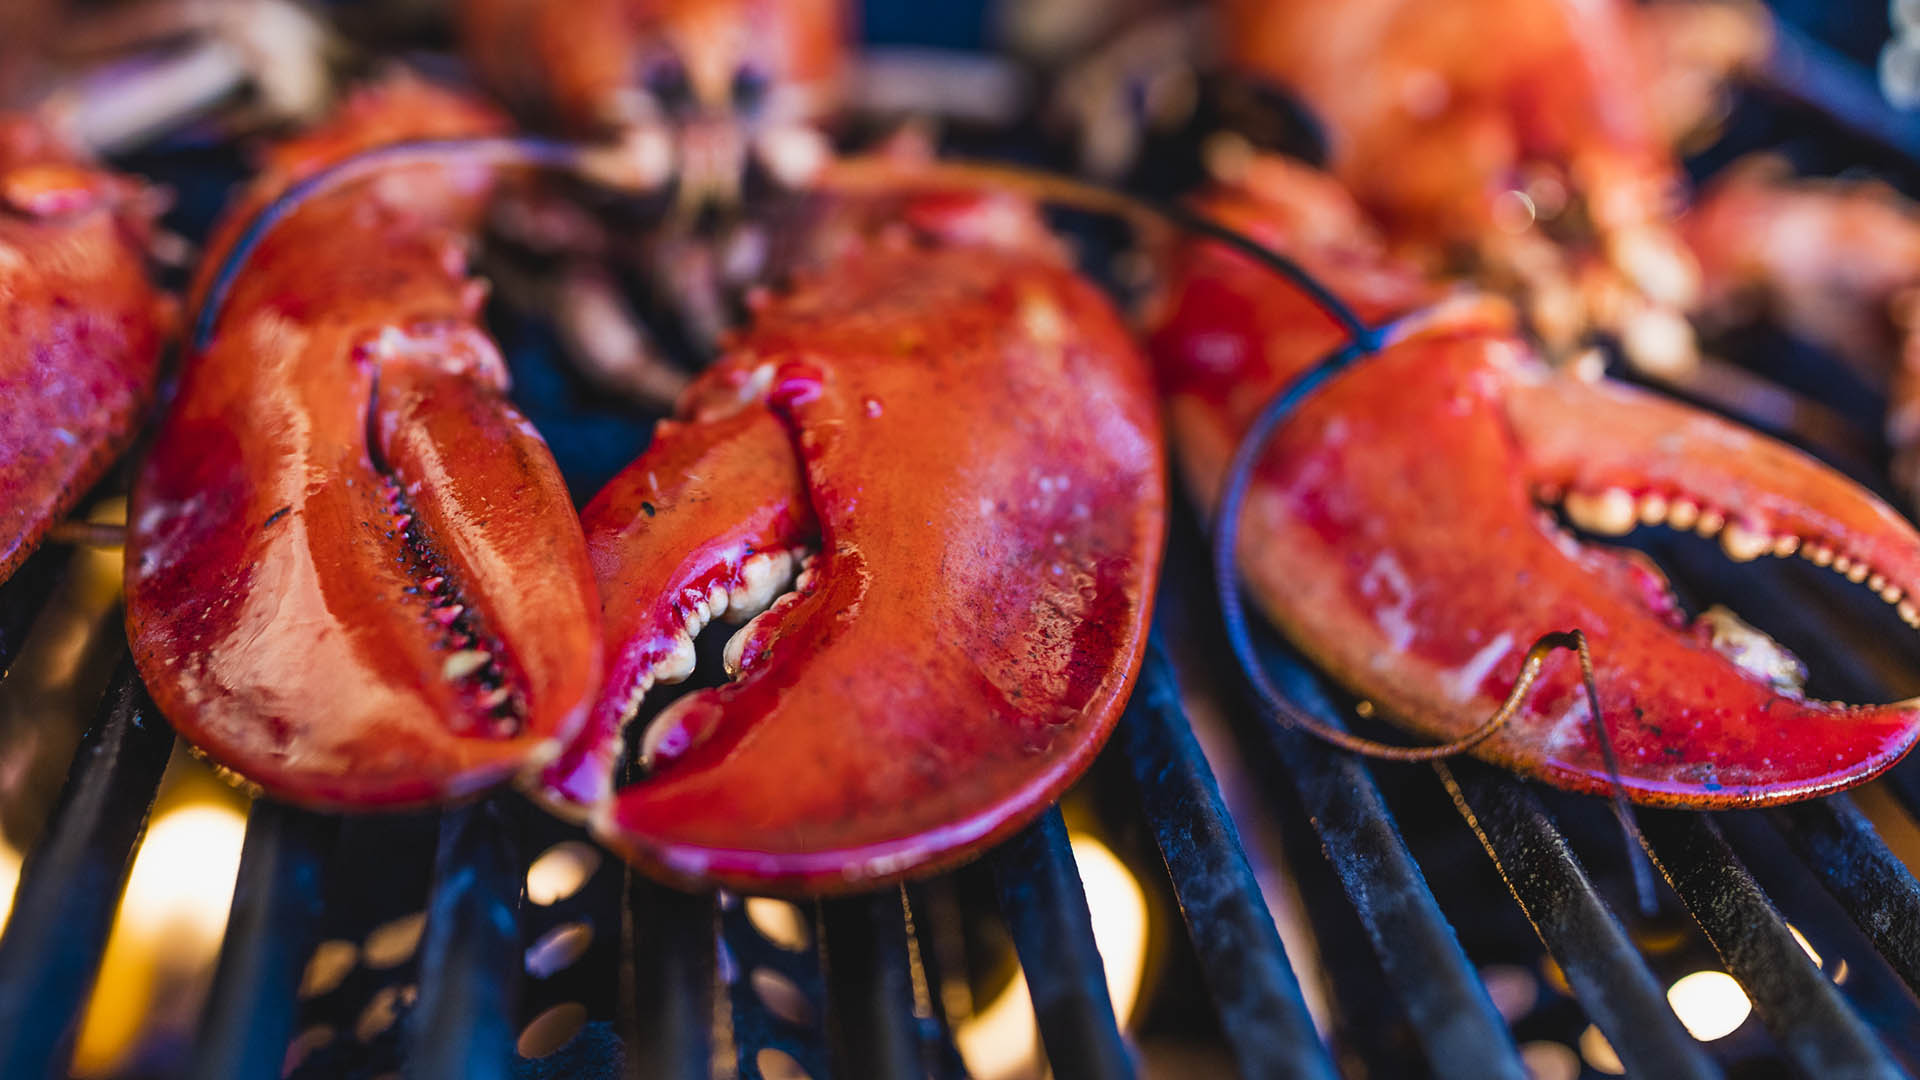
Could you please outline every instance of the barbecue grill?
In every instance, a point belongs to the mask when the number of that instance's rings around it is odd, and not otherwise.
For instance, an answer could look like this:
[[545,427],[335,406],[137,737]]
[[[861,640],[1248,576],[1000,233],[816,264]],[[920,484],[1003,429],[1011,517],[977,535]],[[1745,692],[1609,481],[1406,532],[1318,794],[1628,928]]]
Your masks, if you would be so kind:
[[[1261,718],[1243,696],[1207,585],[1205,545],[1190,517],[1175,528],[1149,659],[1111,744],[1077,793],[974,866],[923,883],[803,907],[736,896],[683,894],[646,881],[510,793],[438,814],[336,819],[257,800],[249,813],[232,909],[196,1036],[130,1066],[137,1076],[240,1077],[951,1077],[967,1075],[959,1026],[983,1014],[967,990],[1015,955],[1047,1062],[1061,1078],[1139,1074],[1539,1076],[1900,1075],[1920,1067],[1920,882],[1880,833],[1920,821],[1920,759],[1904,763],[1867,794],[1725,815],[1639,810],[1643,846],[1661,878],[1655,910],[1638,911],[1629,860],[1605,802],[1563,795],[1464,759],[1434,766],[1370,765]],[[122,659],[80,744],[44,834],[27,856],[0,946],[0,1078],[60,1075],[175,739]],[[1875,701],[1914,692],[1920,648],[1886,613],[1794,561],[1732,568],[1706,542],[1662,532],[1643,539],[1687,598],[1735,595],[1744,614],[1809,660],[1816,695]],[[1787,94],[1742,105],[1727,141],[1779,145],[1815,163],[1867,159],[1909,180],[1920,127],[1881,105],[1862,66],[1790,35]],[[1111,998],[1067,818],[1104,837],[1170,918],[1156,997],[1126,1037]],[[651,424],[581,403],[542,327],[504,318],[518,401],[546,434],[576,491],[589,492],[632,455]],[[1754,1017],[1721,1040],[1697,1041],[1670,1003],[1688,972],[1716,966],[1738,981]],[[0,671],[8,665],[63,574],[64,552],[47,550],[0,589]],[[1259,643],[1270,676],[1325,724],[1367,724],[1366,717],[1277,639]],[[184,190],[182,221],[204,220],[230,164],[188,149],[141,164]],[[1872,431],[1874,403],[1828,377],[1818,358],[1775,347],[1780,382],[1825,390],[1826,405]],[[1808,131],[1809,107],[1840,120],[1811,139],[1781,134]],[[1856,447],[1815,447],[1847,466]]]

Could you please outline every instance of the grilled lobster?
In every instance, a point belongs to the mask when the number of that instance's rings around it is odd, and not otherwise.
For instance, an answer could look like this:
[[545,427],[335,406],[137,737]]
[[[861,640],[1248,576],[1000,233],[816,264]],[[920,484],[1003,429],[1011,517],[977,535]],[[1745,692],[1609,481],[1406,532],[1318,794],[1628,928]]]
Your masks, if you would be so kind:
[[1395,0],[1326,4],[1309,0],[1220,0],[1218,40],[1227,67],[1301,95],[1324,127],[1330,169],[1377,219],[1395,246],[1433,269],[1464,264],[1489,284],[1520,296],[1531,327],[1551,351],[1564,354],[1594,327],[1617,334],[1630,359],[1653,370],[1682,373],[1695,357],[1685,315],[1697,299],[1697,271],[1672,226],[1680,201],[1680,173],[1671,145],[1710,114],[1722,78],[1765,54],[1768,26],[1757,5],[1730,2],[1639,4],[1626,0],[1479,0],[1442,4]]
[[738,199],[746,174],[755,167],[783,183],[794,182],[795,154],[815,156],[826,150],[813,126],[837,106],[852,13],[848,0],[593,0],[558,4],[544,0],[462,0],[459,11],[465,52],[486,82],[536,125],[574,135],[617,137],[659,160],[658,178],[678,183],[682,201],[698,206],[711,198],[730,204]]
[[[207,341],[186,358],[177,397],[134,486],[127,560],[127,623],[136,661],[155,700],[181,733],[213,758],[282,798],[316,806],[363,807],[427,802],[468,793],[554,756],[580,725],[600,676],[599,618],[590,565],[570,499],[545,444],[507,401],[504,363],[476,320],[486,290],[465,273],[466,253],[495,185],[491,168],[420,163],[310,198],[266,235],[234,280]],[[494,113],[424,84],[395,81],[354,97],[326,126],[277,147],[216,238],[197,289],[203,302],[230,249],[263,206],[298,180],[357,151],[397,140],[486,134],[503,126]]]
[[479,75],[530,128],[572,137],[605,138],[625,146],[636,192],[668,206],[642,228],[581,204],[577,192],[544,186],[503,201],[495,217],[496,230],[517,244],[545,254],[539,282],[512,283],[507,295],[551,311],[580,369],[603,384],[643,401],[668,403],[687,382],[615,284],[630,264],[655,300],[676,316],[675,331],[705,351],[737,320],[739,292],[764,277],[770,238],[742,204],[750,193],[775,194],[801,187],[832,155],[820,126],[839,105],[851,12],[845,0],[593,0],[577,4],[535,0],[462,0],[458,7],[464,52]]
[[[1736,561],[1798,553],[1874,590],[1910,624],[1920,624],[1920,535],[1885,504],[1801,453],[1686,406],[1598,378],[1549,370],[1515,332],[1511,309],[1485,297],[1439,307],[1403,339],[1338,378],[1300,408],[1257,462],[1238,545],[1240,566],[1257,601],[1290,638],[1348,686],[1414,731],[1454,738],[1480,726],[1513,687],[1530,644],[1547,633],[1581,629],[1592,644],[1598,693],[1627,796],[1645,804],[1702,807],[1756,805],[1818,795],[1861,782],[1890,766],[1920,737],[1920,702],[1850,707],[1805,698],[1797,659],[1720,608],[1688,621],[1650,560],[1574,537],[1554,520],[1554,505],[1586,533],[1612,537],[1651,523],[1713,536]],[[1152,344],[1185,474],[1205,502],[1216,498],[1235,442],[1269,396],[1344,341],[1343,330],[1304,298],[1238,256],[1204,243],[1180,252]],[[1392,259],[1350,196],[1328,177],[1274,159],[1256,159],[1240,187],[1208,196],[1206,209],[1302,261],[1372,322],[1434,305],[1443,290]],[[1473,752],[1527,775],[1581,791],[1607,791],[1609,779],[1573,658],[1552,659],[1514,720]]]
[[[720,362],[694,384],[649,450],[595,497],[582,516],[602,591],[608,646],[607,678],[583,738],[545,776],[549,800],[588,806],[597,837],[633,860],[673,877],[784,891],[841,891],[949,863],[1003,836],[1049,803],[1088,763],[1114,722],[1140,661],[1165,518],[1159,425],[1147,365],[1104,296],[1070,270],[1031,206],[1013,198],[953,193],[833,209],[813,233],[816,263],[776,296],[766,296]],[[645,778],[612,791],[623,727],[653,684],[685,677],[694,665],[693,635],[718,615],[752,619],[730,641],[725,662],[736,680],[680,699],[653,720],[640,741]]]
[[1911,501],[1920,493],[1920,310],[1920,210],[1888,186],[1862,181],[1794,179],[1780,160],[1759,159],[1738,163],[1713,179],[1681,222],[1681,231],[1702,267],[1703,321],[1723,327],[1766,315],[1797,336],[1830,349],[1887,389],[1889,405],[1885,426],[1893,479]]
[[[829,205],[804,230],[809,263],[780,294],[759,299],[752,326],[693,388],[647,452],[587,506],[585,543],[543,446],[504,401],[501,363],[474,320],[481,293],[464,275],[463,252],[492,186],[489,172],[418,163],[307,196],[251,249],[135,488],[127,615],[138,661],[161,708],[202,750],[282,798],[342,808],[431,801],[546,765],[537,787],[549,803],[587,815],[608,845],[670,877],[767,889],[831,892],[951,862],[1019,826],[1077,776],[1111,729],[1140,656],[1164,526],[1162,449],[1148,366],[1103,295],[1073,273],[1031,206],[1007,197],[938,193]],[[268,200],[322,165],[395,139],[496,131],[498,119],[446,94],[402,82],[357,99],[334,124],[279,149],[214,248],[237,243]],[[714,616],[756,616],[727,649],[737,681],[676,701],[639,739],[645,779],[615,792],[628,725],[650,687],[691,674],[694,637]],[[575,736],[602,670],[597,606],[604,611],[607,679]]]
[[0,118],[0,402],[0,576],[3,581],[130,444],[152,395],[162,344],[172,322],[171,307],[148,279],[146,252],[157,205],[140,183],[101,170],[65,146],[37,120],[17,115]]

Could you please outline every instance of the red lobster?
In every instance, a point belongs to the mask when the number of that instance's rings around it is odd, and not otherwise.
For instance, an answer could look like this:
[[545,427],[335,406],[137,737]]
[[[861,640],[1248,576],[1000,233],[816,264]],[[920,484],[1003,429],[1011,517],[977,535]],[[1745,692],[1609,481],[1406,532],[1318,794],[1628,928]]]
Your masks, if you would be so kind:
[[1308,0],[1217,0],[1219,46],[1229,67],[1300,94],[1325,126],[1330,169],[1378,219],[1392,243],[1432,269],[1464,264],[1491,285],[1520,295],[1531,327],[1553,353],[1564,353],[1593,327],[1617,334],[1629,358],[1651,370],[1679,374],[1695,359],[1685,315],[1697,298],[1697,270],[1672,226],[1681,202],[1679,169],[1671,145],[1710,116],[1725,75],[1762,58],[1769,44],[1768,23],[1758,5],[1727,0],[1642,4],[1624,0],[1358,0],[1334,5]]
[[[1115,720],[1140,657],[1164,525],[1161,442],[1147,366],[1106,299],[1072,272],[1028,205],[1009,198],[944,193],[826,208],[805,231],[810,264],[789,288],[758,301],[751,327],[692,389],[650,449],[587,507],[585,547],[543,447],[503,401],[498,359],[472,319],[480,294],[463,276],[462,245],[488,191],[487,173],[414,165],[301,203],[253,252],[184,384],[136,492],[127,607],[137,657],[162,710],[207,753],[283,798],[359,807],[453,796],[565,753],[543,775],[548,801],[586,810],[608,844],[666,875],[764,889],[820,891],[857,887],[955,860],[1019,826],[1079,774]],[[334,125],[279,150],[245,207],[253,209],[317,166],[392,138],[490,131],[493,119],[439,93],[403,84],[357,100]],[[694,637],[716,614],[755,615],[727,651],[738,681],[678,701],[641,739],[645,780],[613,793],[624,728],[650,686],[691,674]],[[606,621],[607,676],[583,734],[572,735],[599,673],[598,621],[585,588],[589,552]],[[785,597],[797,549],[815,550]]]
[[503,202],[495,218],[499,231],[524,244],[561,256],[543,307],[554,313],[570,350],[586,373],[637,398],[669,402],[686,381],[654,348],[652,334],[634,317],[603,263],[630,259],[698,346],[710,348],[733,319],[738,290],[764,277],[770,239],[759,223],[741,214],[748,190],[781,192],[804,185],[831,156],[831,145],[818,128],[840,104],[853,5],[845,0],[590,0],[461,0],[458,7],[464,52],[484,81],[534,127],[560,135],[611,139],[625,148],[633,184],[644,194],[667,193],[672,212],[644,230],[613,227],[582,209],[571,193],[533,192]]
[[[1718,608],[1687,622],[1650,560],[1580,541],[1556,525],[1546,505],[1558,504],[1578,527],[1606,537],[1655,523],[1715,536],[1736,561],[1799,553],[1872,588],[1911,624],[1920,624],[1920,536],[1885,504],[1798,452],[1689,407],[1601,379],[1550,371],[1515,334],[1510,309],[1487,299],[1439,307],[1403,339],[1334,381],[1300,407],[1258,461],[1237,548],[1253,596],[1289,637],[1348,686],[1418,732],[1449,739],[1475,729],[1502,704],[1536,638],[1577,628],[1591,641],[1599,697],[1627,795],[1645,804],[1724,808],[1806,798],[1862,782],[1890,766],[1920,738],[1920,702],[1852,707],[1806,699],[1798,662],[1768,638]],[[1292,377],[1344,342],[1344,331],[1310,302],[1238,256],[1201,244],[1179,253],[1153,345],[1185,473],[1206,502],[1216,498],[1234,444],[1262,404]],[[1434,304],[1442,292],[1390,258],[1349,195],[1329,178],[1273,159],[1250,162],[1244,185],[1206,198],[1207,210],[1301,260],[1372,323]],[[1525,774],[1578,790],[1605,792],[1610,783],[1574,662],[1550,659],[1516,716],[1473,752]]]
[[0,581],[10,575],[48,532],[100,478],[132,440],[152,393],[163,340],[172,322],[172,308],[147,277],[146,253],[156,206],[140,183],[99,170],[65,147],[37,121],[18,115],[0,118],[0,399],[8,403],[0,416]]
[[[1000,838],[1053,799],[1087,765],[1116,718],[1140,659],[1165,521],[1160,436],[1146,366],[1104,296],[1070,271],[1029,205],[1009,197],[926,195],[863,210],[833,209],[817,234],[827,254],[779,296],[763,300],[722,361],[695,384],[649,450],[596,497],[582,515],[604,595],[609,675],[585,737],[548,777],[552,796],[593,803],[597,836],[636,861],[669,874],[762,889],[836,891],[951,862]],[[774,596],[804,546],[794,587],[733,637],[726,660],[737,681],[681,699],[653,721],[641,745],[648,778],[607,797],[621,727],[652,683],[684,677],[692,666],[691,636],[712,616],[752,614]]]
[[1800,337],[1830,349],[1886,389],[1889,403],[1884,432],[1892,453],[1889,472],[1912,508],[1920,494],[1920,209],[1887,186],[1871,182],[1792,178],[1779,160],[1757,159],[1739,163],[1714,178],[1681,222],[1682,232],[1702,267],[1704,321],[1713,324],[1736,323],[1764,313]]
[[[187,358],[177,397],[135,485],[127,558],[127,624],[136,659],[153,697],[180,732],[220,762],[284,799],[336,808],[415,803],[465,794],[555,755],[578,727],[599,680],[599,623],[588,559],[568,495],[545,444],[507,401],[505,365],[475,319],[486,290],[465,274],[466,249],[495,184],[492,168],[416,165],[309,199],[265,237],[235,282],[205,347]],[[400,81],[352,99],[330,124],[277,148],[212,247],[211,269],[259,209],[297,180],[357,151],[401,139],[486,134],[502,126],[496,115],[451,94]]]

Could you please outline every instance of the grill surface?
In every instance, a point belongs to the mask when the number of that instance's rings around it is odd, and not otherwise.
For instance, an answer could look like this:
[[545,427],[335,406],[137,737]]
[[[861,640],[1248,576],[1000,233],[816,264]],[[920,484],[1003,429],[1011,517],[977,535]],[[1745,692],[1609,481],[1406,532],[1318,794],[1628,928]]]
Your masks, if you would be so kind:
[[[1550,965],[1577,1006],[1535,1009],[1565,1039],[1590,1020],[1632,1075],[1701,1077],[1793,1071],[1840,1076],[1898,1075],[1920,1063],[1920,886],[1849,797],[1725,816],[1640,811],[1647,850],[1665,881],[1659,913],[1632,917],[1630,877],[1606,806],[1524,783],[1469,760],[1433,767],[1371,766],[1254,716],[1240,697],[1203,575],[1203,547],[1190,520],[1175,533],[1153,646],[1131,706],[1080,799],[1138,850],[1150,890],[1175,901],[1187,934],[1166,966],[1206,992],[1180,1022],[1217,1037],[1242,1075],[1527,1077],[1519,1026],[1502,1015],[1483,975],[1489,964]],[[398,1066],[419,1077],[780,1076],[963,1076],[946,1014],[969,963],[960,934],[1007,937],[1024,971],[1045,1053],[1059,1077],[1127,1077],[1139,1066],[1115,1019],[1063,816],[1057,808],[974,867],[902,890],[817,904],[793,941],[771,940],[740,898],[673,893],[604,861],[578,892],[550,906],[528,902],[527,867],[536,855],[581,836],[509,794],[440,815],[338,820],[256,801],[215,980],[194,1045],[141,1075],[278,1077],[295,1033],[326,1024],[342,1034],[295,1066],[293,1077],[378,1076]],[[0,949],[0,1077],[59,1076],[174,739],[124,661],[82,742],[51,822],[27,859]],[[1795,564],[1731,570],[1690,540],[1649,540],[1683,592],[1739,592],[1747,614],[1795,647],[1836,697],[1884,699],[1910,687],[1916,648]],[[1858,67],[1797,39],[1804,60],[1790,100],[1745,104],[1715,160],[1747,144],[1779,145],[1813,167],[1862,158],[1892,168],[1920,148],[1920,124],[1885,112]],[[576,492],[591,492],[643,443],[649,423],[584,404],[542,327],[508,319],[503,330],[522,407],[547,432]],[[1653,948],[1696,927],[1752,999],[1759,1025],[1709,1047],[1688,1036],[1663,996],[1666,981],[1704,959],[1701,945]],[[301,999],[302,973],[322,939],[363,939],[425,900],[418,956]],[[1288,880],[1311,929],[1331,1006],[1332,1042],[1321,1040],[1260,882],[1263,870]],[[60,578],[59,552],[43,553],[0,591],[0,670]],[[140,164],[184,190],[182,224],[203,226],[232,164],[188,149]],[[1268,669],[1292,697],[1332,724],[1353,710],[1279,641],[1266,641]],[[578,960],[546,978],[527,977],[528,951],[581,924],[594,942]],[[588,1022],[556,1052],[526,1059],[516,1039],[578,1002]],[[1897,768],[1883,787],[1909,816],[1920,815],[1920,759]],[[1772,373],[1789,385],[1828,386],[1816,358],[1788,351]],[[381,995],[401,1021],[358,1041],[348,1035]],[[1244,847],[1236,818],[1281,833],[1282,863],[1262,843]],[[1869,425],[1874,404],[1840,388],[1828,403]],[[1225,793],[1194,730],[1234,761]],[[1811,138],[1807,103],[1843,117]],[[1788,918],[1829,958],[1820,965],[1797,942]]]

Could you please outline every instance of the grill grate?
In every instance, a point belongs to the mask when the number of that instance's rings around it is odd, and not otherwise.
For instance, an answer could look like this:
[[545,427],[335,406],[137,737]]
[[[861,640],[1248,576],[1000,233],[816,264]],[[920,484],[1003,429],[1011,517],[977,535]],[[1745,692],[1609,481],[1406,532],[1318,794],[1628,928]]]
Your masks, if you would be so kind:
[[[200,1028],[177,1076],[277,1077],[303,1022],[351,1027],[357,1001],[382,994],[411,1006],[364,1060],[315,1054],[293,1076],[378,1076],[398,1064],[420,1077],[780,1076],[788,1063],[814,1077],[964,1076],[943,1011],[943,979],[967,959],[941,946],[961,916],[955,893],[978,884],[1018,953],[1046,1053],[1059,1077],[1131,1076],[1137,1068],[1112,1007],[1064,820],[1056,808],[971,869],[932,882],[814,905],[797,948],[768,940],[739,898],[679,893],[603,864],[571,898],[545,906],[525,894],[531,857],[579,834],[505,794],[439,816],[350,822],[257,801],[250,814],[232,910]],[[1176,533],[1152,645],[1132,702],[1097,770],[1122,778],[1128,808],[1157,852],[1224,1045],[1243,1076],[1399,1075],[1414,1066],[1444,1077],[1527,1077],[1529,1065],[1470,953],[1473,912],[1453,899],[1456,852],[1433,840],[1452,805],[1585,1012],[1632,1075],[1715,1077],[1725,1066],[1676,1019],[1648,953],[1606,901],[1625,876],[1605,809],[1462,759],[1425,770],[1364,764],[1296,732],[1262,725],[1238,698],[1201,569],[1203,549],[1189,521]],[[1648,851],[1672,892],[1662,898],[1703,932],[1747,991],[1776,1051],[1803,1072],[1894,1076],[1920,1062],[1920,885],[1848,796],[1773,810],[1712,815],[1640,811]],[[0,947],[0,1077],[59,1076],[175,739],[123,660],[83,740],[44,836],[28,856]],[[1792,645],[1847,698],[1884,698],[1902,657],[1795,565],[1747,569],[1737,589],[1757,622],[1798,627]],[[543,330],[520,323],[506,332],[520,403],[554,442],[576,490],[590,491],[636,448],[645,426],[579,405]],[[1319,1037],[1234,816],[1277,820],[1333,995],[1339,1061]],[[419,960],[303,1000],[302,978],[316,944],[393,915],[367,897],[405,889],[432,862]],[[1848,64],[1793,36],[1805,77],[1790,97],[1848,117],[1848,130],[1901,150],[1920,148],[1913,124],[1885,117]],[[1203,701],[1232,718],[1230,736],[1269,797],[1263,805],[1230,804],[1190,724]],[[41,553],[0,590],[0,673],[60,579],[59,552]],[[1327,723],[1350,712],[1282,643],[1266,641],[1263,656],[1275,681]],[[525,1020],[585,999],[599,1003],[580,1033],[553,1055],[528,1059],[515,1053]],[[549,980],[527,979],[526,946],[576,924],[596,935],[588,956]],[[1695,544],[1655,541],[1681,587],[1726,592],[1726,567]],[[1852,962],[1844,989],[1803,950],[1781,907]],[[1920,817],[1920,759],[1894,770],[1884,787],[1911,817]],[[785,980],[787,1008],[769,1009],[755,977]]]
[[[900,891],[821,904],[825,982],[812,952],[784,953],[749,931],[743,908],[633,880],[632,1050],[647,1076],[709,1076],[716,928],[725,942],[741,1076],[761,1075],[748,1049],[780,1048],[813,1075],[942,1076],[944,1055],[916,1010]],[[1910,989],[1917,948],[1908,934],[1920,887],[1845,796],[1779,810],[1722,815],[1640,811],[1650,855],[1742,984],[1780,1049],[1803,1070],[1889,1076],[1901,1066],[1873,1031],[1914,1021],[1911,998],[1883,1016],[1860,1015],[1804,952],[1736,849],[1786,843],[1812,878],[1825,885]],[[1217,784],[1188,726],[1176,674],[1161,639],[1199,602],[1192,594],[1171,599],[1112,753],[1123,760],[1181,906],[1226,1041],[1245,1075],[1333,1075]],[[83,742],[44,841],[30,854],[0,951],[0,1075],[56,1076],[173,740],[124,664]],[[1431,1068],[1439,1076],[1527,1075],[1513,1039],[1445,916],[1369,768],[1288,730],[1258,731],[1286,772]],[[1588,877],[1546,803],[1562,797],[1465,760],[1435,770],[1587,1011],[1632,1072],[1712,1077],[1720,1069],[1679,1026],[1646,962]],[[416,1076],[593,1075],[515,1069],[516,996],[522,983],[523,815],[505,796],[445,814],[428,908],[419,993],[406,1038]],[[222,957],[188,1076],[274,1075],[295,1024],[295,988],[322,921],[323,871],[342,830],[334,820],[257,801],[252,814]],[[1064,825],[1056,809],[988,857],[988,872],[1028,979],[1047,1052],[1060,1076],[1128,1076],[1133,1066],[1110,1007]],[[743,974],[772,962],[831,1012],[830,1058],[806,1029],[765,1015]],[[1329,720],[1339,715],[1311,673],[1274,646],[1267,657],[1286,689]]]

